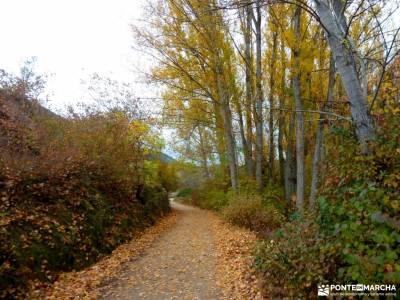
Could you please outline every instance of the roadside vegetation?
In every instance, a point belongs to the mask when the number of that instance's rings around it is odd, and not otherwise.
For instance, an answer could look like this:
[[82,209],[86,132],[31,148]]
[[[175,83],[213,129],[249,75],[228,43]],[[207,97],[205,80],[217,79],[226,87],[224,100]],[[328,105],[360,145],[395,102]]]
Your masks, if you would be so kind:
[[135,238],[146,227],[155,223],[157,219],[170,211],[167,190],[173,188],[173,173],[162,161],[146,159],[151,153],[160,153],[162,144],[160,139],[147,123],[140,120],[143,116],[139,110],[132,110],[137,106],[129,105],[131,109],[127,111],[121,104],[109,108],[90,106],[78,113],[71,111],[68,116],[58,116],[42,107],[35,98],[36,89],[44,86],[43,79],[29,71],[28,76],[15,77],[2,71],[0,82],[0,230],[0,298],[24,298],[29,290],[42,288],[56,280],[61,272],[81,269],[95,262],[129,239]]
[[216,211],[228,222],[254,230],[261,240],[254,251],[254,266],[258,271],[264,295],[271,298],[317,298],[317,284],[346,283],[373,284],[377,283],[400,284],[399,248],[400,234],[399,222],[400,176],[399,28],[391,21],[398,2],[321,0],[315,1],[216,1],[151,1],[147,9],[151,13],[142,26],[136,26],[133,30],[143,49],[159,62],[147,76],[164,87],[164,122],[175,129],[175,149],[187,164],[181,174],[186,180],[177,196],[188,203]]

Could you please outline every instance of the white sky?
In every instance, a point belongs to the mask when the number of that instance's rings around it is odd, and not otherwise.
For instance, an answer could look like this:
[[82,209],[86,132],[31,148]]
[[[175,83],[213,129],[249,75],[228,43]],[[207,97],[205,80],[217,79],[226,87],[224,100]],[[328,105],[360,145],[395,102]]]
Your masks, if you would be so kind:
[[[81,79],[86,79],[94,72],[120,80],[135,82],[138,76],[131,70],[135,67],[141,67],[145,62],[140,60],[141,55],[130,48],[135,43],[128,25],[141,17],[142,7],[145,0],[6,0],[0,0],[0,68],[10,72],[18,72],[20,66],[25,59],[36,55],[39,73],[53,74],[49,77],[47,92],[50,96],[50,108],[60,109],[69,104],[73,104],[83,100],[85,89],[81,83]],[[147,92],[141,84],[138,92]]]
[[[143,54],[136,52],[130,47],[135,43],[129,26],[142,16],[142,7],[146,0],[0,0],[0,68],[10,72],[17,72],[23,61],[29,57],[36,56],[39,73],[53,74],[49,77],[47,92],[51,100],[49,104],[51,108],[61,109],[66,105],[77,103],[85,98],[85,88],[81,83],[81,79],[88,79],[89,75],[96,72],[103,76],[134,83],[138,80],[138,74],[132,70],[139,69],[146,69],[150,63],[146,61]],[[154,88],[148,88],[141,84],[137,84],[137,96],[154,96]]]

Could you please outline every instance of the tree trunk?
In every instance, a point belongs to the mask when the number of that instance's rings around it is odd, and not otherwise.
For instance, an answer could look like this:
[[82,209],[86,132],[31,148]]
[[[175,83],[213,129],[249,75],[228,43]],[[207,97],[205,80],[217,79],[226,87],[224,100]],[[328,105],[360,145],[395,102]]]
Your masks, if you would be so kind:
[[[315,209],[315,203],[316,193],[318,186],[320,174],[320,163],[322,156],[322,149],[324,137],[324,118],[327,117],[320,113],[318,124],[316,136],[316,141],[312,165],[312,177],[310,193],[309,203],[311,210]],[[334,59],[331,53],[329,72],[328,83],[327,102],[324,106],[323,111],[332,105],[333,101],[333,92],[335,81],[335,68]]]
[[230,176],[231,183],[231,187],[236,191],[238,183],[237,178],[237,165],[235,145],[232,126],[232,118],[231,111],[229,105],[229,101],[226,93],[226,89],[224,85],[223,73],[223,69],[220,62],[218,56],[217,60],[216,73],[217,87],[219,96],[221,112],[223,120],[227,154]]
[[204,174],[207,180],[210,179],[210,174],[208,166],[207,151],[205,148],[205,144],[204,140],[203,131],[200,126],[199,128],[198,126],[199,136],[200,148],[202,159],[201,163],[204,170]]
[[273,181],[273,175],[275,155],[274,154],[275,150],[274,143],[274,110],[273,112],[274,106],[274,94],[275,76],[275,72],[277,45],[277,34],[275,31],[273,34],[273,42],[271,59],[270,70],[270,89],[269,104],[270,108],[269,113],[269,177],[271,184]]
[[295,124],[295,115],[293,112],[290,116],[289,127],[288,140],[288,144],[286,154],[285,177],[285,197],[286,201],[290,201],[292,196],[296,190],[296,161],[294,136]]
[[[281,39],[280,50],[280,59],[282,66],[282,72],[280,80],[280,90],[281,88],[279,103],[279,107],[278,132],[278,155],[279,159],[280,179],[281,185],[286,187],[285,182],[285,159],[283,153],[283,145],[284,123],[284,116],[283,111],[286,92],[286,83],[285,72],[286,68],[285,59],[285,48],[284,44],[283,39]],[[285,194],[286,196],[286,189]]]
[[256,33],[256,88],[255,113],[256,137],[256,179],[259,189],[263,188],[262,172],[263,168],[263,119],[262,104],[263,100],[262,89],[262,75],[261,46],[261,34],[262,36],[261,27],[261,0],[257,0],[255,25]]
[[252,74],[253,60],[251,52],[252,40],[252,8],[249,4],[246,8],[246,26],[244,34],[245,40],[245,70],[246,92],[246,101],[245,108],[247,144],[247,151],[248,155],[246,163],[247,171],[248,176],[253,177],[254,175],[254,165],[252,152],[253,152],[252,138],[253,134],[252,129],[252,117],[253,93]]
[[[222,123],[226,154],[228,163],[231,186],[233,190],[237,190],[238,184],[238,177],[237,160],[235,142],[232,124],[232,113],[230,107],[230,101],[228,93],[227,82],[224,73],[224,65],[222,60],[223,56],[223,50],[221,46],[221,41],[217,33],[218,25],[217,23],[209,23],[208,33],[209,39],[215,44],[215,48],[211,49],[213,53],[212,59],[213,59],[215,85],[217,89],[216,94],[217,92],[218,98],[217,109],[220,113],[222,118]],[[211,9],[210,2],[208,2],[208,8],[207,13],[209,13],[211,18],[215,17],[215,11]]]
[[[249,172],[249,164],[251,164],[251,153],[248,152],[248,148],[247,141],[244,129],[243,113],[240,101],[239,99],[236,99],[236,109],[239,119],[238,118],[239,128],[240,134],[242,142],[243,152],[247,172]],[[251,176],[251,173],[247,175]]]
[[[316,137],[315,148],[313,157],[312,168],[312,175],[310,195],[309,202],[309,206],[311,210],[315,210],[315,204],[316,192],[318,187],[319,177],[318,179],[319,173],[319,168],[321,155],[322,145],[323,145],[324,133],[323,135],[324,124],[322,120],[319,120],[318,123]],[[324,118],[326,116],[320,115],[320,118]]]
[[358,76],[356,63],[353,52],[356,52],[351,43],[346,36],[347,26],[345,18],[342,10],[338,15],[338,9],[333,10],[329,4],[331,2],[333,7],[341,7],[341,0],[314,0],[316,6],[316,10],[322,24],[327,32],[327,36],[330,47],[334,57],[335,63],[342,80],[345,89],[351,105],[351,115],[358,141],[363,154],[369,154],[368,142],[375,137],[375,131],[372,119],[368,111],[367,100],[363,92],[361,82]]
[[227,172],[226,173],[226,168],[225,164],[226,160],[225,139],[223,120],[219,103],[217,101],[213,101],[213,110],[215,122],[215,127],[214,134],[215,132],[216,150],[217,150],[220,167],[221,173],[225,176]]
[[294,19],[294,30],[297,43],[293,50],[294,62],[294,67],[293,88],[295,101],[296,115],[296,149],[297,171],[296,201],[296,206],[299,211],[303,210],[304,204],[304,129],[302,107],[301,91],[300,78],[300,60],[299,55],[300,49],[299,45],[301,38],[301,26],[300,22],[301,14],[301,7],[296,7]]

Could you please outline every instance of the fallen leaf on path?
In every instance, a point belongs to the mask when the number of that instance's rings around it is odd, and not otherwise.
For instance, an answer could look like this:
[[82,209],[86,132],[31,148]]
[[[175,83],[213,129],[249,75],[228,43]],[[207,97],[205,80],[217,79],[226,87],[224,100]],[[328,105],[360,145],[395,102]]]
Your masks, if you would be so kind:
[[166,229],[173,225],[177,220],[177,214],[174,210],[173,212],[161,220],[155,225],[144,230],[142,234],[138,236],[131,241],[116,248],[110,256],[106,257],[90,267],[77,272],[71,272],[62,274],[56,282],[50,287],[46,289],[32,291],[29,299],[69,300],[76,299],[88,300],[96,298],[99,292],[99,287],[104,279],[110,279],[117,276],[123,264],[136,258],[147,248],[151,245],[154,240]]

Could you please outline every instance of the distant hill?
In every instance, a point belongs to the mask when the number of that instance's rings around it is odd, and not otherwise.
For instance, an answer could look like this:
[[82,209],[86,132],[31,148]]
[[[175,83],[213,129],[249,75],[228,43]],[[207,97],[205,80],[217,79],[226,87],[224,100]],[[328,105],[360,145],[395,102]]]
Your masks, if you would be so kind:
[[145,158],[148,160],[155,161],[159,161],[167,163],[172,163],[177,161],[172,157],[167,154],[160,152],[161,153],[154,154],[150,154]]
[[24,114],[40,116],[56,117],[60,117],[60,116],[48,109],[41,105],[39,101],[27,99],[25,96],[16,95],[11,93],[11,94],[6,90],[0,88],[0,100],[2,104],[6,104],[10,109],[14,111],[14,112],[18,110],[19,114],[23,113]]
[[44,107],[36,101],[31,101],[21,96],[11,94],[4,90],[0,89],[0,151],[11,149],[13,153],[19,153],[24,149],[30,149],[30,133],[35,127],[36,123],[35,118],[46,118],[50,117],[55,118],[60,118],[59,116]]
[[[49,110],[36,101],[31,101],[21,97],[10,96],[0,89],[0,132],[2,133],[0,137],[0,149],[14,143],[19,146],[21,146],[20,140],[24,129],[30,129],[34,127],[34,122],[33,117],[41,117],[45,118],[49,117],[54,118],[62,118],[62,117]],[[176,161],[175,159],[166,153],[161,152],[150,154],[145,158],[148,160],[165,162],[166,163],[172,163]]]

